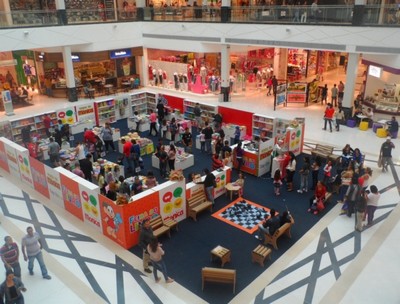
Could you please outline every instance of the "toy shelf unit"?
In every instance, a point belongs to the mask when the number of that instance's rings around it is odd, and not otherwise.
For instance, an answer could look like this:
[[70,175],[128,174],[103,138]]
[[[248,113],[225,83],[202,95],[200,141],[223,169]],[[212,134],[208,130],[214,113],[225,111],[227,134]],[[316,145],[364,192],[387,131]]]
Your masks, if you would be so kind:
[[[216,113],[218,112],[218,108],[217,106],[201,103],[199,103],[199,104],[201,111],[201,117],[204,123],[204,121],[212,122]],[[197,102],[186,99],[183,101],[184,113],[184,119],[195,120],[194,109]]]
[[152,110],[155,112],[157,112],[156,108],[157,102],[157,94],[148,92],[146,92],[147,109],[148,113],[151,109]]
[[23,128],[29,125],[31,126],[31,132],[36,132],[36,127],[34,117],[26,117],[28,118],[24,118],[10,122],[11,124],[12,133],[14,140],[17,144],[22,144],[23,142],[21,133],[22,129]]
[[253,136],[253,140],[256,136],[260,137],[260,139],[264,141],[273,138],[275,135],[275,118],[270,117],[258,114],[253,114],[253,125],[252,123],[253,130],[252,134]]
[[139,115],[146,115],[148,114],[147,99],[147,94],[144,92],[140,93],[131,95],[131,115],[133,115],[135,111],[137,111]]
[[102,125],[106,122],[111,122],[111,123],[116,121],[116,103],[114,99],[108,99],[110,100],[96,101],[95,104],[95,109],[96,121],[97,125]]
[[[45,116],[45,114],[42,114],[34,116],[34,119],[36,127],[37,132],[41,138],[46,137],[47,137],[46,133],[46,129],[44,125],[43,120]],[[58,124],[58,121],[56,112],[49,112],[46,114],[48,114],[51,120],[51,124],[52,128],[56,128]]]

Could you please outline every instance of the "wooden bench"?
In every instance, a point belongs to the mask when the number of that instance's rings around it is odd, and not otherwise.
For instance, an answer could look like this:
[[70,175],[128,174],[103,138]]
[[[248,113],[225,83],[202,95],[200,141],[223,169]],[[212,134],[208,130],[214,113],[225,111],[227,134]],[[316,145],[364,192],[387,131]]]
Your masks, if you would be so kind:
[[268,244],[272,245],[275,249],[278,249],[277,242],[278,238],[283,235],[285,235],[290,238],[291,238],[291,227],[294,223],[294,220],[292,216],[291,221],[291,223],[287,223],[283,224],[280,228],[279,227],[271,237],[271,235],[266,233],[265,235],[265,239],[264,243],[265,245]]
[[267,247],[262,245],[258,245],[252,252],[252,262],[256,262],[260,264],[260,266],[264,267],[264,262],[267,257],[270,259],[271,259],[271,255],[270,257],[272,251],[271,249]]
[[164,234],[168,234],[169,237],[171,237],[170,232],[170,227],[169,227],[165,225],[164,224],[160,215],[159,215],[155,217],[151,219],[150,219],[149,223],[153,230],[153,235],[158,238],[160,236]]
[[220,283],[233,284],[233,293],[235,293],[236,279],[236,270],[232,269],[223,269],[217,268],[206,267],[202,268],[202,290],[204,290],[204,283],[207,282],[213,282]]
[[212,211],[212,202],[208,201],[204,192],[205,191],[199,191],[187,200],[188,209],[189,213],[189,217],[192,217],[194,221],[197,221],[197,213],[201,212],[201,211],[209,209],[211,213]]
[[333,154],[334,147],[332,146],[324,145],[320,144],[316,144],[316,147],[313,149],[311,151],[312,156],[316,157],[317,156],[324,159],[330,160],[334,162],[336,162],[339,157],[338,155]]

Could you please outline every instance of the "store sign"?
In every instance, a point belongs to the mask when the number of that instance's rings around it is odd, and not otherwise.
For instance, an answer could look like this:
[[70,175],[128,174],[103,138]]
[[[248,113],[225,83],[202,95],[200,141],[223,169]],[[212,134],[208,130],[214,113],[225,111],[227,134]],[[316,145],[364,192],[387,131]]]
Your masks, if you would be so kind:
[[4,60],[0,61],[0,67],[13,66],[17,65],[17,60],[15,59],[12,59],[8,60]]
[[369,68],[369,75],[372,76],[379,78],[381,77],[382,72],[382,68],[376,66],[370,65]]
[[123,49],[125,50],[121,50],[111,51],[110,54],[110,59],[116,59],[121,58],[130,57],[132,56],[131,51],[130,49]]
[[72,63],[73,62],[80,62],[80,56],[76,54],[71,54]]

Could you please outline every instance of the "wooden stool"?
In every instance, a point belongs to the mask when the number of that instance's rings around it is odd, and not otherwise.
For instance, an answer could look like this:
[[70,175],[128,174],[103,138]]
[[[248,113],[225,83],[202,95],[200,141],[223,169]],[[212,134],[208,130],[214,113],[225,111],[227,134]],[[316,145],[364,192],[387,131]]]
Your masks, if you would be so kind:
[[262,245],[258,245],[252,252],[252,262],[256,262],[260,264],[260,266],[264,267],[264,262],[267,257],[270,259],[271,259],[271,255],[270,257],[272,251],[271,249],[267,247]]
[[221,261],[221,269],[224,265],[224,264],[231,261],[231,254],[230,250],[219,245],[212,250],[211,251],[211,261],[213,261],[214,257],[219,258]]
[[368,130],[369,124],[369,122],[365,121],[361,121],[363,122],[360,122],[359,126],[359,130],[365,131]]
[[378,128],[376,133],[377,137],[382,138],[383,138],[387,137],[387,133],[386,129],[382,128]]
[[175,228],[177,232],[178,230],[178,222],[174,220],[170,219],[164,221],[164,225],[170,228],[171,229]]

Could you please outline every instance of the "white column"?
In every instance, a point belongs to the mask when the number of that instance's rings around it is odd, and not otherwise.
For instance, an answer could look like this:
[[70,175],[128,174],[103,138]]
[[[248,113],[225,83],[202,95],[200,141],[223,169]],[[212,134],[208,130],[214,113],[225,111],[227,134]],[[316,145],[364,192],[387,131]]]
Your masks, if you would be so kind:
[[139,7],[143,7],[142,8],[146,6],[145,0],[138,0],[136,1],[136,5],[139,9]]
[[274,62],[273,66],[274,70],[273,74],[275,75],[277,79],[286,79],[287,73],[287,57],[288,57],[287,53],[288,53],[287,49],[281,48],[275,48],[274,53]]
[[228,7],[232,6],[231,5],[231,0],[222,0],[221,2],[221,6]]
[[226,44],[222,44],[221,47],[221,87],[229,87],[230,66],[230,45]]
[[148,65],[148,55],[147,48],[144,48],[143,46],[143,55],[141,59],[142,61],[141,65],[141,69],[140,71],[136,71],[139,73],[140,77],[140,82],[142,86],[147,86],[149,82]]
[[348,58],[345,86],[344,93],[344,97],[342,102],[342,106],[345,107],[351,107],[353,106],[355,86],[357,77],[359,58],[359,54],[355,53],[349,53]]
[[62,54],[63,58],[64,66],[65,73],[66,83],[67,88],[75,88],[76,84],[75,83],[74,73],[72,60],[71,55],[71,47],[69,46],[64,46],[62,50]]

